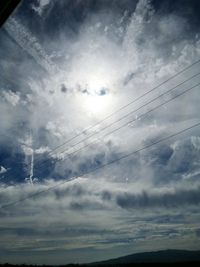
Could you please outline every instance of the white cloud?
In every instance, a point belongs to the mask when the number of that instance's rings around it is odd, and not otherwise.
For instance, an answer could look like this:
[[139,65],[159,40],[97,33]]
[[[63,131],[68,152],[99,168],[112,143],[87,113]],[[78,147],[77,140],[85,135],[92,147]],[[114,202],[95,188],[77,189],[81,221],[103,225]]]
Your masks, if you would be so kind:
[[[93,125],[113,111],[139,96],[164,79],[192,62],[199,53],[198,39],[188,40],[188,36],[183,36],[183,39],[174,41],[173,49],[171,44],[167,43],[167,32],[173,28],[183,30],[179,25],[184,25],[182,18],[172,15],[160,17],[156,15],[149,1],[139,1],[135,11],[129,19],[123,25],[123,34],[119,36],[119,26],[115,21],[115,16],[111,14],[107,20],[102,19],[106,16],[103,12],[87,18],[81,27],[78,35],[65,50],[66,43],[65,36],[55,42],[65,57],[66,53],[71,56],[60,64],[60,68],[64,70],[58,73],[38,79],[24,77],[28,84],[29,91],[23,95],[24,104],[20,106],[20,113],[17,109],[7,112],[8,106],[0,112],[11,116],[2,122],[11,126],[19,114],[26,121],[28,128],[33,130],[33,142],[37,145],[34,149],[35,153],[45,147],[47,148],[44,152],[61,144],[72,137],[80,133],[84,128]],[[154,113],[148,117],[135,122],[103,139],[102,136],[120,124],[113,125],[112,129],[108,129],[97,136],[101,141],[95,146],[110,159],[112,154],[126,153],[138,148],[149,139],[164,133],[169,134],[176,128],[177,130],[189,123],[191,118],[198,118],[199,111],[198,106],[199,97],[198,90],[194,90],[190,95],[179,99]],[[94,109],[98,103],[81,91],[85,88],[91,94],[95,94],[95,90],[99,90],[103,85],[107,88],[109,101],[102,113],[89,112],[85,105],[90,101]],[[93,145],[80,153],[81,157],[71,162],[73,169],[78,170],[80,163],[89,159],[94,162],[96,152]],[[151,97],[149,95],[140,101],[129,106],[105,122],[102,127],[108,125],[132,109],[136,109]],[[102,128],[98,126],[92,131],[88,131],[57,151],[58,155],[65,149],[70,153],[71,146],[82,140],[88,135]],[[16,109],[19,104],[19,94],[8,91],[4,91],[5,96]],[[153,97],[166,90],[183,79],[186,75],[182,75],[175,81],[167,84],[154,93]],[[105,26],[114,27],[116,31],[115,39],[110,32],[102,33]],[[122,124],[134,116],[138,116],[148,109],[144,108],[119,123]],[[24,31],[24,36],[28,37],[32,35],[18,25],[19,37]],[[32,154],[31,146],[23,146],[24,154]],[[157,32],[148,30],[155,27],[155,20],[158,27]],[[28,130],[23,132],[21,140],[25,140]],[[63,83],[67,90],[64,94],[61,89]],[[1,129],[4,134],[8,129],[7,125]],[[65,169],[66,161],[58,163]],[[75,146],[75,150],[81,148],[82,144]],[[122,83],[129,76],[129,83]],[[50,3],[41,2],[42,7]],[[160,37],[159,43],[156,37],[158,33]],[[43,135],[43,141],[41,137],[41,131]],[[111,141],[112,147],[108,147]],[[171,24],[167,25],[170,19]],[[169,55],[166,57],[166,50]],[[194,72],[198,68],[193,68]]]
[[[186,248],[188,243],[192,242],[194,232],[198,224],[200,215],[197,208],[192,200],[194,195],[192,192],[198,192],[199,182],[192,186],[190,182],[179,183],[175,189],[174,186],[164,188],[156,189],[149,185],[145,184],[141,186],[140,182],[130,183],[115,183],[102,179],[94,180],[89,177],[85,177],[67,183],[57,187],[60,183],[53,180],[31,186],[27,184],[15,186],[10,186],[6,188],[1,188],[0,195],[4,200],[2,204],[14,201],[36,192],[45,190],[49,187],[54,187],[54,190],[41,194],[13,206],[1,209],[1,217],[0,228],[3,229],[0,246],[7,250],[20,253],[21,249],[34,253],[35,250],[42,251],[55,251],[64,250],[66,254],[72,250],[84,248],[99,250],[116,250],[121,246],[127,247],[134,244],[138,249],[134,250],[139,252],[142,246],[148,250],[152,250],[152,244],[156,246],[157,242],[163,247],[173,241],[177,248]],[[131,211],[121,207],[117,204],[116,199],[125,196],[131,196],[136,202]],[[144,190],[148,190],[146,197],[149,204],[143,199],[145,195]],[[67,257],[62,257],[61,263],[68,262]],[[180,241],[184,239],[188,239],[184,247]],[[179,201],[183,197],[186,201],[183,206]],[[162,201],[154,205],[154,202],[157,197]],[[191,223],[187,220],[188,216],[192,219]],[[14,242],[15,246],[10,245],[11,240]],[[190,197],[183,194],[184,194],[191,193]],[[168,195],[172,197],[166,201]],[[199,244],[195,238],[197,248]],[[10,234],[8,238],[7,234],[8,230]],[[195,209],[195,214],[191,211]],[[146,202],[147,207],[143,206]]]
[[4,28],[8,33],[18,44],[20,46],[29,54],[34,58],[36,62],[50,74],[57,72],[58,70],[57,66],[52,62],[50,58],[40,44],[36,37],[32,35],[30,31],[13,17],[10,17],[7,21],[4,26]]
[[38,15],[42,16],[43,13],[46,7],[48,7],[49,3],[50,5],[51,0],[36,0],[37,4],[38,5],[33,5],[31,6],[33,10],[37,13],[38,13]]
[[7,169],[5,167],[1,166],[0,167],[0,175],[6,173],[7,171]]
[[[43,36],[47,51],[51,51],[51,44],[58,48],[61,59],[55,66],[40,44],[26,28],[22,27],[17,17],[9,21],[6,27],[10,34],[16,30],[14,38],[49,74],[44,77],[40,70],[28,65],[26,57],[20,59],[21,72],[19,88],[16,93],[8,89],[1,92],[0,104],[1,130],[5,137],[8,133],[15,145],[10,154],[23,154],[26,177],[26,181],[31,181],[34,185],[26,183],[1,188],[2,205],[14,201],[41,190],[45,190],[50,186],[55,186],[55,190],[44,193],[1,211],[2,218],[0,225],[4,232],[0,247],[20,253],[23,249],[29,252],[62,251],[68,252],[80,248],[93,249],[103,253],[107,249],[107,256],[116,256],[117,251],[124,248],[124,255],[134,247],[136,251],[157,247],[192,248],[197,249],[200,241],[193,235],[199,223],[200,214],[198,209],[199,203],[199,133],[197,129],[164,143],[119,162],[86,177],[79,178],[80,174],[107,163],[196,122],[199,118],[199,105],[200,97],[198,88],[173,102],[124,128],[105,137],[103,135],[132,119],[137,118],[149,109],[143,108],[92,138],[83,142],[81,140],[101,129],[132,110],[138,108],[150,99],[157,96],[198,71],[199,64],[163,86],[156,91],[122,110],[94,129],[87,130],[81,135],[68,142],[54,153],[49,153],[52,149],[79,134],[86,128],[93,125],[117,109],[128,103],[197,59],[200,54],[199,37],[192,39],[184,32],[185,26],[188,22],[178,16],[168,14],[161,17],[157,15],[150,2],[142,0],[138,2],[135,12],[128,17],[103,12],[86,16],[75,37],[67,40],[63,30],[56,40],[52,39],[50,45],[48,36]],[[39,1],[37,6],[33,7],[41,16],[52,1]],[[58,183],[57,179],[69,179],[74,176],[74,180],[57,188]],[[197,77],[176,91],[180,92],[199,80]],[[87,145],[91,140],[96,142],[77,153],[71,154],[75,150]],[[8,139],[0,137],[1,144],[5,144]],[[32,77],[32,72],[38,72],[38,78]],[[161,98],[155,104],[159,104],[166,98]],[[0,173],[6,173],[2,165]],[[169,42],[170,32],[174,39]],[[97,113],[96,105],[102,107]],[[57,66],[63,71],[57,73]],[[47,160],[47,165],[43,165],[43,160]],[[100,96],[101,89],[106,91]],[[66,261],[67,256],[61,258]]]
[[15,93],[10,90],[5,91],[4,89],[1,94],[7,102],[13,106],[15,106],[19,103],[20,99],[20,97],[19,93]]

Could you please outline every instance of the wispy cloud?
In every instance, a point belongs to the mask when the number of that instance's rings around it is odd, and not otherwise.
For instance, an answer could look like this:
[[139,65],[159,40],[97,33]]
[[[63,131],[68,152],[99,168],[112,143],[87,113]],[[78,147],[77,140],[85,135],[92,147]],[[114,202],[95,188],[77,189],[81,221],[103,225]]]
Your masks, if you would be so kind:
[[37,39],[32,35],[30,31],[23,26],[16,18],[12,17],[10,17],[7,21],[4,26],[4,28],[10,36],[12,38],[16,41],[18,45],[34,58],[35,61],[50,74],[52,74],[58,72],[58,67],[51,61],[50,57],[44,50]]
[[[200,57],[200,39],[186,15],[180,12],[162,13],[153,2],[145,0],[135,1],[126,0],[120,3],[113,1],[107,6],[107,1],[97,1],[95,8],[90,1],[74,1],[71,6],[69,1],[35,1],[21,6],[23,12],[16,12],[4,26],[5,32],[0,44],[6,53],[1,54],[0,68],[8,73],[6,82],[1,79],[0,117],[1,121],[0,134],[0,174],[9,178],[1,180],[0,200],[2,205],[17,201],[39,191],[45,192],[0,211],[0,230],[3,234],[0,243],[0,250],[15,255],[12,262],[24,262],[24,255],[31,255],[27,262],[42,262],[44,254],[48,252],[50,263],[64,263],[77,260],[77,251],[80,252],[80,261],[87,261],[91,258],[95,260],[123,254],[160,248],[183,248],[198,249],[200,244],[199,237],[199,185],[200,154],[199,129],[194,129],[178,137],[139,152],[130,157],[84,177],[80,175],[86,172],[107,163],[182,129],[199,120],[199,87],[143,117],[140,115],[169,98],[164,96],[151,104],[140,109],[139,107],[195,74],[199,72],[199,63],[156,90],[111,116],[101,124],[89,130],[83,130],[97,123],[125,104],[130,102],[195,61]],[[172,97],[200,81],[197,75],[195,78],[182,85],[168,96]],[[113,130],[131,119],[136,119],[125,127],[108,135],[109,131]],[[111,124],[117,119],[136,109],[119,123]],[[99,130],[112,124],[112,127],[96,134]],[[9,83],[9,77],[16,77],[15,83]],[[37,17],[37,29],[31,22]],[[51,154],[51,149],[64,144]],[[95,133],[92,139],[84,139]],[[38,65],[46,71],[46,75]],[[70,181],[71,176],[77,178]],[[65,142],[76,136],[72,141]],[[47,191],[52,186],[54,190]],[[25,176],[28,183],[24,183]],[[72,153],[79,149],[78,153]]]
[[0,167],[0,175],[6,173],[7,171],[7,169],[5,167],[1,166]]

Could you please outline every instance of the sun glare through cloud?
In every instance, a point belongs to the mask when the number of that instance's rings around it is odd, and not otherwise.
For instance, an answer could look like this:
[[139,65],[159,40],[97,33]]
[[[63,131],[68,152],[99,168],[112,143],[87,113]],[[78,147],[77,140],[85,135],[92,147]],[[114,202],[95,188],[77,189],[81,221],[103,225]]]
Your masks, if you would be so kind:
[[0,261],[9,263],[50,264],[56,265],[74,262],[84,263],[99,261],[139,252],[174,249],[200,250],[200,120],[199,116],[200,112],[200,1],[164,0],[23,0],[3,25],[0,32],[0,234]]

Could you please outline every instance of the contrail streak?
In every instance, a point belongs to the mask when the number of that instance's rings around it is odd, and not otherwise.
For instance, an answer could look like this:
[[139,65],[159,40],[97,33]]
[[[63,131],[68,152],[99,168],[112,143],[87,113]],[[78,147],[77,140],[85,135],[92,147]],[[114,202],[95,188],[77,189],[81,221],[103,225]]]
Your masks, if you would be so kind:
[[59,71],[59,68],[53,63],[40,44],[36,37],[34,37],[32,33],[17,21],[15,18],[11,17],[7,21],[4,26],[4,28],[11,38],[15,40],[19,46],[23,48],[27,53],[33,57],[38,64],[50,74],[51,74],[55,73]]
[[32,149],[31,159],[30,166],[30,172],[29,179],[31,184],[33,185],[33,175],[34,161],[34,150]]

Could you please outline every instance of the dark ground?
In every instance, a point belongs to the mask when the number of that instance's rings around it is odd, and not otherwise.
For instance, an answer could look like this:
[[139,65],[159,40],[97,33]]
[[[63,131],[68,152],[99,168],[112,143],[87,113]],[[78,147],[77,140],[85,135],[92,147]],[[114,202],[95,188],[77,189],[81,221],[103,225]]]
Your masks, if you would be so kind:
[[[101,264],[73,264],[61,265],[58,267],[89,267],[93,266],[98,267],[132,267],[130,266],[139,267],[148,267],[153,266],[157,267],[158,266],[162,266],[164,267],[169,266],[173,267],[178,266],[200,266],[200,262],[178,262],[174,263],[139,263],[121,264],[105,264],[107,265]],[[53,267],[53,264],[52,266],[46,265],[26,265],[24,264],[20,265],[4,264],[0,264],[0,267]]]

